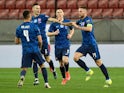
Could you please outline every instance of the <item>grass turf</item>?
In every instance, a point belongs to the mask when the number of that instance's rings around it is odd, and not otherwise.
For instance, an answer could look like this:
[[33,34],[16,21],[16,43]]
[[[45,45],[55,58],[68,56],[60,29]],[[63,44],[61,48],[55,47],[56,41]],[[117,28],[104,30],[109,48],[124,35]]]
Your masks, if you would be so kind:
[[84,81],[85,79],[86,73],[80,68],[70,68],[71,78],[71,80],[67,82],[67,84],[63,86],[62,84],[61,86],[61,82],[62,78],[59,69],[57,69],[58,76],[57,80],[54,79],[52,73],[47,69],[49,77],[49,84],[50,84],[52,88],[50,89],[48,89],[44,88],[44,84],[43,79],[41,73],[39,73],[40,85],[36,86],[33,85],[33,81],[34,79],[32,69],[28,69],[25,80],[24,85],[22,88],[17,88],[17,83],[19,79],[20,68],[0,68],[0,93],[123,93],[124,89],[124,68],[108,68],[109,73],[111,78],[113,81],[113,83],[111,87],[107,88],[103,88],[103,86],[105,82],[104,76],[102,74],[99,68],[91,68],[93,69],[95,73],[94,74],[90,80],[86,82]]

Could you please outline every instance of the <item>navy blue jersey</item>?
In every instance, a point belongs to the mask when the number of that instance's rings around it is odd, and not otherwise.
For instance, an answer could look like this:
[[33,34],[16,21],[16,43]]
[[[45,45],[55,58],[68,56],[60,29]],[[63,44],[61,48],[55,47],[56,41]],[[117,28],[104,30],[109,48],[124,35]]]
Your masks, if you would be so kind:
[[21,38],[22,46],[23,54],[30,53],[34,53],[39,51],[38,42],[37,36],[41,34],[39,28],[33,23],[29,22],[26,22],[22,23],[18,28],[17,26],[16,32],[16,36],[17,38]]
[[[73,27],[72,26],[65,26],[55,22],[54,23],[51,23],[50,28],[49,28],[49,32],[53,32],[57,30],[59,30],[59,34],[58,35],[55,35],[55,48],[66,48],[70,46],[70,42],[69,39],[67,38],[67,35],[68,35],[69,31],[72,30]],[[70,22],[70,20],[66,19],[63,20],[63,22]],[[70,30],[69,29],[70,29]]]
[[92,31],[91,32],[87,31],[83,31],[82,29],[81,33],[82,32],[83,39],[82,37],[83,41],[82,39],[82,44],[88,45],[92,44],[90,45],[95,44],[96,44],[96,40],[94,36],[94,28],[93,23],[91,18],[87,16],[88,17],[86,17],[83,19],[78,20],[76,23],[78,25],[82,27],[86,27],[88,23],[89,24],[92,24]]
[[49,42],[47,41],[46,30],[45,32],[46,28],[46,24],[49,17],[49,16],[42,14],[38,15],[40,16],[34,17],[33,15],[32,20],[32,22],[38,26],[41,32],[41,37],[42,35],[43,42]]

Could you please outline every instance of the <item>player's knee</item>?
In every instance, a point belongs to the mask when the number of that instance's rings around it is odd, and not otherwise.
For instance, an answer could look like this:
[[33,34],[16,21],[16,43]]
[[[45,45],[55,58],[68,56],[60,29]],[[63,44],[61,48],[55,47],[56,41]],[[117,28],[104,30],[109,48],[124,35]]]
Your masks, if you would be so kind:
[[22,68],[22,70],[27,71],[27,68]]
[[49,58],[51,57],[47,57],[45,58],[48,63],[49,63],[51,59]]
[[67,64],[69,60],[68,61],[68,57],[64,57],[66,58],[63,58],[63,62],[66,64]]
[[99,59],[100,60],[96,60],[95,62],[97,66],[101,66],[102,65],[102,61]]
[[79,58],[78,56],[74,56],[73,60],[76,62],[80,59]]
[[42,64],[38,66],[40,66],[40,68],[45,68],[45,66],[46,65]]
[[62,62],[60,62],[60,67],[63,67],[64,65],[64,63]]

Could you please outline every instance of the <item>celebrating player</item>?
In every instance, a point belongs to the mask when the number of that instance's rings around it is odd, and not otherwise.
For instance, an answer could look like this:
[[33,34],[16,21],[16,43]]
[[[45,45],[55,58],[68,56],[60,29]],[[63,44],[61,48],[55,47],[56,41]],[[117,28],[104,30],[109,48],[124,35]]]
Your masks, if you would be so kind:
[[[70,79],[70,74],[68,70],[69,70],[69,57],[68,59],[70,52],[70,40],[74,32],[74,28],[73,30],[72,26],[65,26],[60,24],[56,22],[53,22],[50,26],[48,34],[48,36],[55,36],[55,56],[57,60],[59,60],[60,65],[60,69],[63,79],[61,83],[63,85],[65,85],[68,79],[69,81]],[[70,22],[70,20],[66,19],[63,18],[64,14],[62,9],[57,9],[56,14],[58,20],[62,22]]]
[[[34,23],[38,26],[41,32],[41,34],[43,42],[41,50],[41,52],[44,56],[47,62],[49,63],[50,69],[53,73],[55,80],[57,77],[57,76],[53,62],[50,58],[49,54],[51,53],[49,53],[48,42],[46,34],[46,30],[45,32],[46,28],[46,23],[47,21],[60,22],[56,19],[55,19],[43,14],[40,14],[41,9],[40,8],[40,4],[39,6],[36,2],[32,7],[33,14],[32,21]],[[34,85],[38,85],[39,83],[38,76],[38,72],[37,74],[38,70],[37,65],[35,62],[33,65],[33,69],[35,77]]]
[[40,52],[39,47],[41,47],[42,40],[40,31],[37,26],[33,23],[30,22],[31,18],[31,14],[30,11],[26,10],[23,13],[24,21],[16,30],[16,34],[15,43],[18,44],[20,43],[20,40],[21,38],[23,54],[22,59],[22,66],[21,64],[22,71],[20,73],[20,79],[18,83],[18,87],[22,87],[23,85],[26,73],[28,67],[31,67],[32,63],[32,60],[35,60],[39,65],[41,69],[45,84],[46,89],[47,88],[51,88],[48,83],[47,71],[44,65],[45,60],[42,57]]
[[82,57],[87,55],[88,54],[92,57],[99,68],[100,68],[106,79],[106,81],[104,87],[109,87],[112,83],[112,81],[109,76],[106,68],[102,62],[97,44],[94,34],[94,27],[93,22],[90,16],[89,18],[87,15],[87,8],[83,7],[80,7],[78,10],[80,19],[76,22],[68,23],[63,23],[66,25],[72,25],[78,29],[81,30],[82,35],[83,37],[82,44],[76,51],[74,55],[74,61],[82,68],[87,72],[87,75],[85,80],[88,81],[93,74],[94,73],[93,70],[92,70],[88,67],[87,66],[84,61],[80,59]]

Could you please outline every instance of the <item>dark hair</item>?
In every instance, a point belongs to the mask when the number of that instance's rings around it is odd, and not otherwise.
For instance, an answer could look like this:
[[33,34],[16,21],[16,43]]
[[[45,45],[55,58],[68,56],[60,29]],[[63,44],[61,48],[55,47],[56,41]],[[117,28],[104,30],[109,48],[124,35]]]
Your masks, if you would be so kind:
[[85,10],[89,9],[85,6],[81,6],[78,8],[87,9]]
[[39,5],[37,2],[33,4],[32,7],[36,5]]
[[25,19],[29,18],[30,11],[28,10],[24,10],[23,15],[24,20]]

